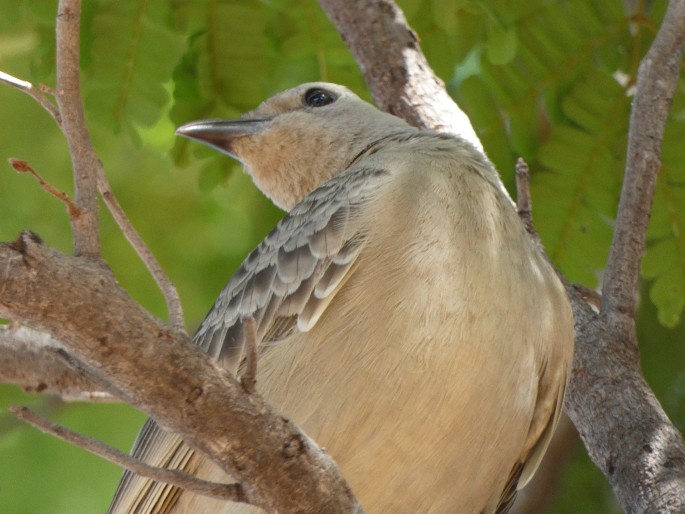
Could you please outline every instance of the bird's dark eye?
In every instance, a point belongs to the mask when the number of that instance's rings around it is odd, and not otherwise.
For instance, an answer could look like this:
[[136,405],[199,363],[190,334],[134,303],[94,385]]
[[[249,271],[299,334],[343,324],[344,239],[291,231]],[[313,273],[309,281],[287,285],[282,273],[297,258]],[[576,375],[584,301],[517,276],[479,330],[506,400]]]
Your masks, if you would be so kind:
[[329,91],[323,89],[317,88],[313,88],[306,91],[303,97],[303,102],[305,106],[314,107],[320,107],[331,104],[337,100],[337,96]]

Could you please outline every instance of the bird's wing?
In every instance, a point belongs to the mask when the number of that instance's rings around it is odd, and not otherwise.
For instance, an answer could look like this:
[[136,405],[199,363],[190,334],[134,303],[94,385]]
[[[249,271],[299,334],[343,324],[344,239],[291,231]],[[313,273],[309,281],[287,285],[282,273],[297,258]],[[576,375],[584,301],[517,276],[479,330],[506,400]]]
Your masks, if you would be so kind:
[[539,379],[535,413],[531,423],[521,459],[513,468],[508,478],[506,486],[502,493],[496,514],[506,514],[514,504],[518,491],[528,483],[538,468],[550,443],[562,412],[565,389],[567,369],[562,366],[549,366],[546,361],[542,366]]
[[353,169],[327,182],[306,197],[288,213],[245,260],[229,281],[195,335],[194,341],[212,356],[224,362],[228,369],[234,369],[240,356],[243,340],[241,321],[251,317],[255,322],[258,341],[264,344],[283,340],[295,331],[307,332],[314,326],[348,276],[364,244],[366,235],[359,221],[359,212],[378,189],[379,183],[389,174],[382,170],[360,167]]
[[[150,480],[126,470],[122,478],[107,513],[128,514],[154,513],[159,514],[170,512],[169,508],[174,504],[180,490],[172,486]],[[194,451],[188,447],[178,435],[162,430],[153,419],[149,418],[143,426],[137,438],[130,454],[140,460],[156,467],[172,469],[180,469],[190,473],[195,472],[191,464]]]
[[[227,284],[194,336],[195,343],[234,372],[242,356],[243,336],[242,321],[248,318],[254,319],[258,340],[264,346],[286,338],[295,331],[306,332],[314,326],[349,275],[364,245],[366,233],[359,219],[359,213],[390,174],[385,170],[357,166],[321,185],[288,213],[244,261]],[[136,476],[126,471],[108,513],[170,513],[179,489]],[[177,435],[163,431],[151,418],[143,427],[133,447],[132,454],[155,466],[182,469],[191,472],[195,462],[194,453]]]

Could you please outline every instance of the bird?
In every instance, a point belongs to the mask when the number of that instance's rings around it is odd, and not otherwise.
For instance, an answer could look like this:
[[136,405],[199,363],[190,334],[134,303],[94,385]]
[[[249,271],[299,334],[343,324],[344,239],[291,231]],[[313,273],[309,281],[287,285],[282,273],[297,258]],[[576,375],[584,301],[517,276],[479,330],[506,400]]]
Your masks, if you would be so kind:
[[[530,480],[548,446],[561,411],[573,354],[573,317],[564,287],[540,246],[529,237],[498,174],[485,154],[457,135],[416,128],[366,102],[344,86],[313,81],[279,93],[236,120],[211,119],[188,123],[176,129],[179,136],[205,144],[239,161],[261,191],[287,213],[234,273],[197,331],[193,341],[235,374],[244,360],[244,321],[253,320],[259,346],[257,392],[331,455],[367,513],[429,513],[502,514],[508,511],[518,490]],[[125,472],[110,507],[109,513],[261,513],[256,507],[207,498]],[[222,470],[149,419],[134,444],[132,455],[157,466],[183,469],[206,479],[227,482],[232,479]]]

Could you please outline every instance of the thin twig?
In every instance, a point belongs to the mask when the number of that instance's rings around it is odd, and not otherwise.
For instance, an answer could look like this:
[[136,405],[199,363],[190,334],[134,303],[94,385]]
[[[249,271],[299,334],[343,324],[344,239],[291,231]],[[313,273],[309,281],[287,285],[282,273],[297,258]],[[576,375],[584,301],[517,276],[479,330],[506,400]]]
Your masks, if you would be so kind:
[[214,498],[236,502],[245,502],[246,498],[242,486],[238,484],[223,484],[201,480],[190,474],[180,470],[172,470],[154,467],[132,457],[93,438],[80,434],[58,424],[48,421],[26,407],[12,406],[8,410],[19,419],[46,433],[84,449],[96,455],[142,476],[173,485],[195,493]]
[[532,201],[530,191],[530,182],[529,167],[523,158],[519,157],[516,163],[515,171],[517,192],[517,208],[518,214],[526,229],[535,242],[539,243],[540,239],[538,234],[534,227],[532,213]]
[[141,258],[161,290],[167,304],[170,324],[175,330],[184,330],[184,318],[179,295],[159,264],[133,227],[116,200],[106,179],[103,167],[95,152],[87,129],[80,92],[79,57],[80,0],[60,0],[58,9],[57,26],[57,92],[56,96],[63,119],[62,129],[70,148],[74,170],[75,196],[74,201],[83,211],[83,215],[72,221],[75,253],[79,255],[99,256],[99,246],[97,208],[97,195],[98,189],[113,216],[127,239]]
[[44,92],[42,86],[40,91],[29,82],[17,78],[6,73],[0,71],[0,82],[2,82],[16,88],[32,97],[35,100],[50,114],[57,124],[57,125],[61,127],[62,121],[59,109],[43,94]]
[[104,202],[124,235],[144,263],[163,294],[167,305],[170,325],[176,330],[184,330],[185,325],[182,305],[179,294],[171,281],[165,273],[159,263],[129,220],[113,193],[102,168],[97,168],[97,186]]
[[98,204],[95,170],[103,167],[94,150],[87,128],[81,96],[80,79],[80,0],[59,0],[56,27],[56,43],[57,101],[62,118],[62,130],[67,140],[74,170],[74,201],[83,210],[82,215],[71,220],[73,233],[75,254],[84,256],[100,258],[99,229],[97,212]]
[[258,357],[257,349],[258,345],[256,329],[254,318],[250,317],[243,320],[244,345],[245,351],[245,365],[243,371],[240,376],[240,382],[246,393],[251,394],[255,392]]
[[72,218],[80,216],[82,211],[69,197],[66,193],[60,191],[50,184],[24,160],[13,158],[8,159],[8,161],[15,171],[19,173],[27,173],[34,177],[39,183],[42,189],[62,201],[67,207],[70,218]]
[[680,76],[682,55],[685,48],[685,3],[681,0],[671,0],[653,44],[641,64],[638,72],[635,97],[631,114],[625,173],[613,238],[603,283],[601,315],[611,332],[619,331],[627,338],[634,339],[634,319],[640,266],[657,178],[661,163],[661,146],[664,130],[672,100]]

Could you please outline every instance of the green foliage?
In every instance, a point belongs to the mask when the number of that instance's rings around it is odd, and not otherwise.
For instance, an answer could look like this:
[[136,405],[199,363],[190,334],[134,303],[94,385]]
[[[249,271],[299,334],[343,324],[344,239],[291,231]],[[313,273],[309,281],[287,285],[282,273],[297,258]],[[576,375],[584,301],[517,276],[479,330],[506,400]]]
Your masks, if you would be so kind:
[[93,36],[89,49],[90,53],[89,65],[86,70],[84,84],[87,111],[93,119],[108,125],[117,133],[123,123],[151,126],[158,122],[163,115],[169,101],[169,94],[164,86],[169,80],[184,48],[183,39],[169,27],[170,14],[167,0],[142,0],[126,2],[111,0],[101,2],[91,21],[90,29]]
[[682,143],[685,138],[685,102],[682,85],[679,93],[675,98],[671,113],[671,119],[664,136],[661,173],[653,203],[649,237],[649,245],[644,255],[642,271],[645,277],[653,280],[649,296],[658,309],[658,317],[663,325],[673,328],[680,323],[685,305],[685,171],[682,164]]
[[[204,147],[173,137],[174,127],[193,119],[237,116],[275,92],[305,81],[324,80],[343,83],[368,99],[363,80],[343,42],[314,0],[94,0],[83,3],[82,30],[83,91],[91,135],[122,205],[180,290],[191,329],[199,322],[234,269],[280,216],[231,160]],[[429,60],[471,118],[489,154],[512,192],[515,159],[522,155],[530,165],[535,222],[551,258],[571,280],[595,287],[607,256],[625,160],[629,110],[639,62],[647,50],[665,9],[665,0],[650,1],[645,12],[627,13],[621,0],[559,0],[399,0]],[[685,171],[681,163],[685,124],[685,86],[679,85],[663,147],[663,160],[643,266],[645,283],[640,320],[645,371],[677,423],[685,423],[683,378],[675,363],[683,361],[681,345],[669,343],[683,338],[682,312],[685,307]],[[7,415],[0,413],[0,512],[103,512],[119,474],[117,469],[24,428],[4,429]],[[70,192],[70,162],[64,141],[51,119],[27,96],[3,86],[0,90],[1,158],[24,158],[57,188]],[[54,86],[54,28],[56,0],[0,0],[0,70],[37,83]],[[34,181],[0,169],[0,240],[12,240],[22,228],[32,228],[52,245],[69,252],[71,236],[63,205],[40,191]],[[109,217],[103,212],[103,250],[123,286],[157,316],[165,317],[165,306],[151,279]],[[60,409],[63,422],[128,448],[142,417],[123,406],[67,406]],[[579,456],[564,482],[557,512],[608,512],[612,504],[607,487]],[[1,403],[38,401],[8,388],[0,390]],[[581,495],[583,506],[563,500]],[[33,494],[36,482],[42,484],[43,494]]]

